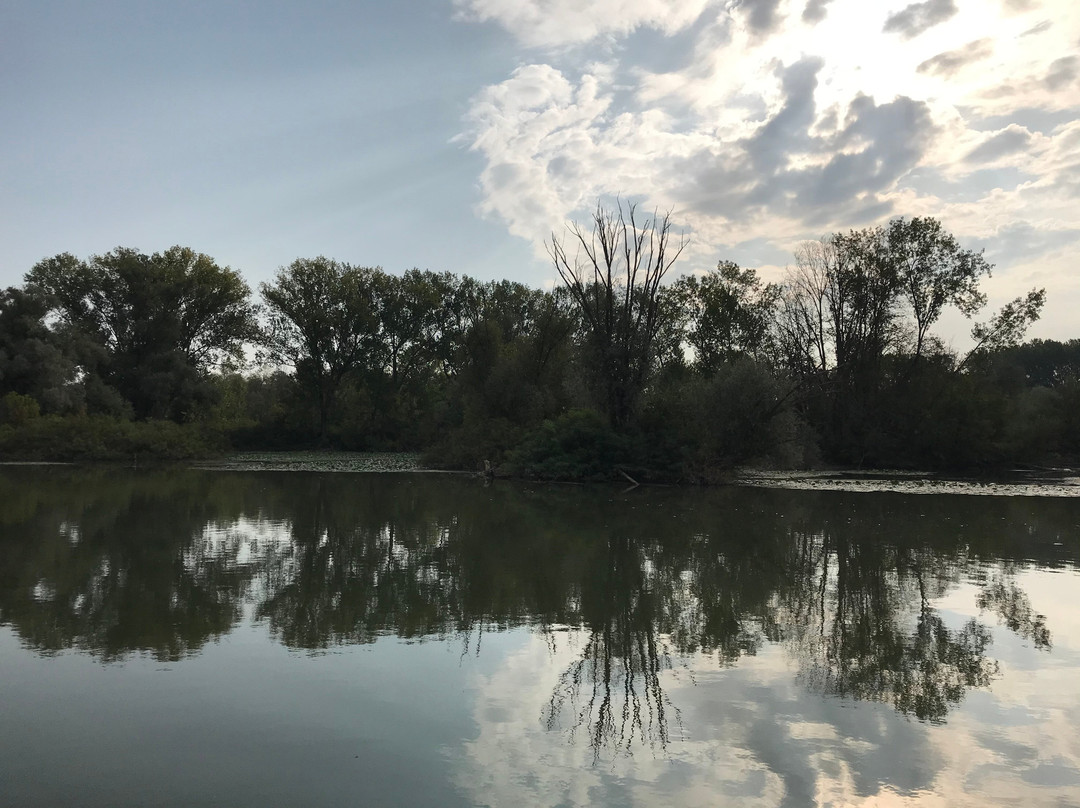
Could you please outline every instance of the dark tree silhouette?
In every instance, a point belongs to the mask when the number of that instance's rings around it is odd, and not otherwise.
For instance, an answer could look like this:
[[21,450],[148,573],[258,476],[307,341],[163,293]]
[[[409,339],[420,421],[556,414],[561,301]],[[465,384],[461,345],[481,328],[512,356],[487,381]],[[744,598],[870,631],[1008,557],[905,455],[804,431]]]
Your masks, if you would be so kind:
[[319,441],[325,441],[329,422],[346,377],[357,372],[377,353],[378,316],[373,289],[379,271],[350,265],[320,257],[313,259],[299,259],[280,269],[272,283],[262,283],[260,289],[267,306],[268,323],[262,341],[268,360],[294,368],[300,385],[316,400]]
[[130,403],[138,417],[183,419],[190,416],[196,400],[209,394],[204,384],[206,373],[222,359],[241,356],[244,343],[255,336],[256,328],[247,285],[236,271],[218,265],[211,257],[180,246],[150,256],[126,247],[82,261],[66,253],[39,262],[26,276],[28,287],[46,296],[50,310],[56,314],[84,373],[97,377]]
[[640,220],[635,205],[618,200],[616,210],[607,210],[598,204],[587,231],[575,222],[568,225],[569,237],[564,239],[553,233],[548,246],[553,263],[582,315],[587,364],[597,383],[602,408],[613,426],[624,426],[631,420],[655,358],[655,339],[661,325],[660,284],[686,246],[685,238],[672,242],[670,213],[659,219],[654,215]]

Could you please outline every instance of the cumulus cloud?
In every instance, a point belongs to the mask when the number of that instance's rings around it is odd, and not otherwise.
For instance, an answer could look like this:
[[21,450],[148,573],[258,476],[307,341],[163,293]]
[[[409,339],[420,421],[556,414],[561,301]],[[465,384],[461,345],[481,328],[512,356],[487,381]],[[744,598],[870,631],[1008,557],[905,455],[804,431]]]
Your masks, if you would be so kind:
[[779,111],[771,118],[745,143],[746,151],[754,169],[764,176],[769,176],[785,166],[790,158],[810,147],[813,142],[808,132],[815,119],[816,111],[814,93],[817,86],[817,75],[824,65],[823,60],[817,57],[805,57],[781,72],[781,85],[785,100]]
[[982,163],[994,161],[1004,156],[1009,155],[1027,148],[1031,142],[1032,137],[1030,132],[1022,127],[1013,125],[1000,132],[995,133],[966,155],[965,161]]
[[593,185],[582,165],[589,164],[589,173],[597,169],[594,138],[607,122],[606,116],[611,100],[604,77],[587,73],[576,84],[550,65],[527,65],[518,68],[507,81],[488,87],[474,101],[468,119],[471,130],[471,147],[485,155],[487,164],[479,179],[486,198],[481,211],[504,218],[513,234],[535,241],[546,236],[553,223],[564,217],[566,197],[575,198]]
[[889,15],[882,30],[887,33],[899,33],[903,39],[911,39],[921,34],[927,30],[957,15],[958,9],[953,0],[926,0],[926,2],[916,3],[909,5],[899,12]]
[[988,256],[993,260],[1015,262],[1035,259],[1055,250],[1080,242],[1080,228],[1072,227],[1064,227],[1052,229],[1040,228],[1027,221],[1018,221],[1003,226],[990,238],[984,241]]
[[640,27],[653,27],[669,35],[694,23],[714,0],[591,0],[585,3],[578,0],[453,0],[460,19],[498,23],[526,45],[537,47],[559,47],[583,44],[605,34],[625,35]]
[[[582,51],[554,50],[476,95],[462,140],[484,158],[478,210],[532,243],[542,256],[544,238],[568,219],[585,215],[599,197],[620,194],[636,198],[649,208],[673,209],[677,223],[692,233],[693,243],[681,262],[686,271],[714,264],[722,247],[765,239],[770,257],[787,252],[801,240],[903,214],[939,217],[961,240],[982,238],[1019,217],[1050,233],[1069,226],[1080,194],[1080,97],[1071,91],[1080,75],[1075,43],[1080,35],[1080,7],[1045,8],[1036,19],[1011,19],[978,6],[935,0],[906,6],[882,29],[881,16],[861,0],[765,2],[690,3],[694,21],[648,22],[658,5],[647,1],[632,16],[660,32],[645,39],[613,35],[622,25],[560,0],[524,0],[522,8],[565,8],[563,43],[583,35],[568,30],[579,14],[596,21],[582,29],[615,36],[601,64],[581,65]],[[460,7],[502,9],[499,22],[513,28],[514,12],[490,0],[457,0]],[[1020,36],[1052,12],[1054,24],[1030,36]],[[913,42],[922,31],[955,16],[954,21]],[[647,59],[634,51],[644,40],[653,51]]]
[[827,15],[827,7],[832,0],[809,0],[803,11],[802,16],[803,21],[809,23],[816,23],[822,21]]
[[756,34],[766,34],[773,30],[781,20],[778,10],[781,0],[739,0],[736,7],[744,12],[747,25]]
[[1004,7],[1007,13],[1018,14],[1030,11],[1038,7],[1038,2],[1035,0],[1004,0]]
[[1077,89],[1080,84],[1080,57],[1070,54],[1047,61],[1039,60],[1040,66],[1024,65],[1022,71],[1016,71],[1007,79],[984,91],[981,98],[1009,108],[1019,106],[1014,99],[1021,99],[1024,106],[1040,109],[1047,113],[1075,110],[1080,102],[1080,95],[1069,90]]
[[868,96],[859,96],[850,103],[841,129],[830,137],[815,136],[811,131],[817,118],[813,95],[822,61],[818,59],[803,59],[783,71],[782,84],[786,98],[783,106],[752,135],[729,149],[694,155],[684,162],[680,173],[689,178],[680,195],[695,211],[736,221],[746,220],[767,211],[810,225],[845,217],[850,221],[856,207],[872,216],[888,215],[892,204],[877,197],[917,162],[935,130],[926,104],[902,97],[881,105]]
[[984,38],[969,43],[961,48],[940,53],[920,63],[915,70],[920,73],[929,73],[944,76],[950,76],[969,64],[989,57],[993,51],[993,44],[991,38]]
[[1045,86],[1052,91],[1057,91],[1075,83],[1080,73],[1080,59],[1076,56],[1072,55],[1056,59],[1052,62],[1044,80]]
[[987,116],[973,116],[967,122],[972,130],[982,132],[999,130],[1011,124],[1017,124],[1032,132],[1043,134],[1049,134],[1061,125],[1080,120],[1080,106],[1061,110],[1055,110],[1036,107],[1019,107],[1002,114]]

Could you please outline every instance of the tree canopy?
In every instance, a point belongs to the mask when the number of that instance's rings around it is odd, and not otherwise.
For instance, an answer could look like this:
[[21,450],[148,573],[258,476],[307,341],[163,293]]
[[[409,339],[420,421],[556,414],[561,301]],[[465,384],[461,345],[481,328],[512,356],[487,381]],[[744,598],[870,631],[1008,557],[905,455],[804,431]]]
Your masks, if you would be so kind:
[[40,261],[26,276],[28,289],[43,297],[82,372],[111,388],[131,404],[137,417],[183,417],[202,393],[201,382],[207,372],[224,359],[241,357],[244,345],[256,336],[254,312],[249,288],[237,271],[219,265],[208,256],[180,246],[150,255],[124,247],[82,261],[68,252]]

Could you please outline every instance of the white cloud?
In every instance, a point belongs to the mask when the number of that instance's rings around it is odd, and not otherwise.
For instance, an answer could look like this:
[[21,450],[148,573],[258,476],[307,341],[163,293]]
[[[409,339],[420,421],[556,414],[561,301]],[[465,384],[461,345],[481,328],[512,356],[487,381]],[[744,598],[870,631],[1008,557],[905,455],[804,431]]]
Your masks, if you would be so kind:
[[[836,0],[809,8],[799,1],[727,3],[706,14],[708,2],[684,4],[665,18],[659,2],[572,4],[557,0],[505,3],[489,0],[463,0],[458,6],[474,17],[497,21],[529,45],[566,46],[603,34],[618,38],[603,63],[580,68],[580,56],[552,53],[475,96],[463,139],[485,158],[479,209],[543,251],[543,240],[570,217],[579,217],[602,195],[620,194],[673,213],[694,239],[681,265],[686,272],[716,263],[721,246],[762,239],[782,251],[805,239],[902,215],[934,215],[962,240],[1006,240],[1010,223],[1023,222],[1037,233],[1067,231],[1078,224],[1076,201],[1080,188],[1080,63],[1073,54],[1080,31],[1080,6],[1066,2],[1006,11],[973,0],[905,6]],[[643,24],[672,35],[670,53],[637,53],[626,33]],[[908,19],[914,24],[897,32],[919,30],[909,40],[884,30],[886,19]],[[1066,123],[1039,129],[1028,120],[1051,112]],[[941,188],[911,180],[919,173],[939,177]],[[998,275],[1012,271],[1003,260]]]
[[909,5],[900,11],[889,15],[882,30],[888,33],[898,33],[904,39],[914,38],[934,26],[944,22],[958,13],[958,8],[953,0],[928,0]]
[[674,33],[692,24],[714,0],[592,0],[585,2],[578,0],[453,0],[461,18],[483,22],[494,22],[504,27],[525,45],[536,47],[557,47],[583,44],[605,34],[625,35],[640,27],[655,28],[666,33]]
[[[1079,626],[1069,595],[1074,578],[1032,568],[1017,569],[1017,582],[1052,629],[1054,651],[1033,667],[1023,639],[998,624],[993,614],[977,609],[975,584],[944,585],[933,605],[950,626],[974,617],[991,629],[994,640],[988,653],[1002,665],[994,687],[969,689],[941,724],[933,725],[898,714],[891,704],[823,696],[807,688],[806,653],[815,654],[816,630],[779,644],[769,643],[727,668],[713,654],[695,653],[679,659],[657,679],[672,713],[678,708],[682,720],[673,722],[667,748],[651,747],[639,736],[626,751],[604,746],[594,762],[589,728],[545,721],[546,708],[565,681],[560,677],[579,659],[588,636],[580,630],[557,631],[546,637],[535,633],[483,673],[476,674],[468,689],[476,732],[453,756],[457,784],[473,803],[493,806],[540,805],[838,805],[940,807],[1014,803],[1041,806],[1071,804],[1080,752],[1074,682]],[[580,681],[582,696],[568,717],[586,713],[591,680]]]

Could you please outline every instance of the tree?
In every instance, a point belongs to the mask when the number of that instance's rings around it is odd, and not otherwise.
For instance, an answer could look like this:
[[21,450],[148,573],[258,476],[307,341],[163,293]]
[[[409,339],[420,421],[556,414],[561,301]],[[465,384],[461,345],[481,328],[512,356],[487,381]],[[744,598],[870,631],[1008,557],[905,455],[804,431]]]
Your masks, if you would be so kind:
[[58,336],[47,327],[44,321],[50,308],[44,296],[25,289],[12,287],[0,292],[0,394],[13,393],[33,398],[47,412],[60,412],[77,409],[82,402],[81,390],[77,384],[74,364],[65,352]]
[[[568,224],[569,238],[562,240],[553,233],[548,246],[550,257],[582,316],[588,367],[599,388],[600,403],[613,426],[624,426],[630,421],[655,359],[654,342],[660,326],[661,297],[659,285],[685,247],[685,239],[672,244],[670,213],[659,219],[654,215],[639,222],[635,205],[618,200],[616,210],[605,210],[599,203],[592,216],[591,233],[576,223]],[[568,253],[569,244],[576,248],[574,258]]]
[[1080,339],[1072,339],[1064,343],[1053,340],[1033,339],[1008,351],[1006,359],[1013,361],[1021,368],[1028,384],[1032,386],[1055,387],[1062,387],[1080,382]]
[[461,283],[452,273],[437,273],[413,268],[400,276],[379,272],[376,281],[375,295],[383,365],[390,382],[391,391],[396,394],[404,386],[438,370],[444,370],[447,364],[452,363],[454,326],[453,306]]
[[[909,353],[916,362],[926,353],[930,332],[946,305],[952,305],[969,318],[985,305],[986,297],[978,288],[980,280],[993,269],[978,251],[964,250],[936,219],[898,217],[886,226],[834,234],[819,241],[802,244],[796,254],[796,266],[785,284],[779,337],[790,364],[824,371],[833,365],[843,376],[876,365],[884,353]],[[902,324],[906,316],[914,320],[910,342]]]
[[789,370],[802,377],[806,377],[829,370],[831,357],[826,294],[834,261],[834,247],[827,238],[817,242],[806,242],[796,250],[796,263],[781,288],[778,316],[776,324],[778,349]]
[[898,304],[899,275],[896,267],[889,261],[882,228],[875,228],[834,235],[832,239],[835,249],[835,263],[830,274],[826,294],[829,310],[836,365],[842,376],[848,377],[874,370],[883,354],[896,344],[895,320]]
[[970,357],[1015,347],[1019,345],[1031,324],[1038,319],[1045,301],[1045,289],[1036,289],[1021,297],[1017,297],[992,316],[988,322],[976,324],[970,333],[976,344],[964,361]]
[[126,247],[82,261],[67,253],[41,261],[26,276],[28,287],[45,296],[59,332],[65,334],[84,372],[116,390],[131,404],[137,417],[169,417],[179,420],[189,416],[196,401],[206,392],[203,376],[225,357],[241,357],[244,343],[255,336],[254,310],[249,301],[250,289],[237,272],[192,249],[177,246],[151,256]]
[[938,423],[955,382],[951,377],[966,366],[971,357],[1017,342],[1042,306],[1042,291],[1014,300],[986,324],[975,326],[976,350],[958,364],[930,332],[948,304],[970,318],[986,303],[978,284],[992,269],[980,253],[962,249],[934,218],[894,219],[886,226],[840,233],[801,245],[781,294],[776,330],[779,352],[789,370],[800,379],[804,415],[816,425],[833,459],[859,463],[905,456],[926,425]]
[[733,262],[721,261],[714,270],[701,277],[690,275],[679,279],[669,288],[688,319],[686,338],[694,353],[695,365],[706,372],[712,372],[723,363],[742,358],[762,358],[770,352],[771,329],[781,288],[773,284],[762,284],[754,269],[743,269]]
[[910,306],[915,322],[915,341],[913,357],[916,361],[922,356],[930,327],[938,320],[945,304],[951,304],[969,318],[986,304],[986,296],[977,288],[981,277],[990,275],[991,265],[986,262],[981,252],[961,249],[955,238],[944,230],[936,219],[915,217],[909,220],[902,217],[891,221],[886,232],[886,247],[889,263],[895,268],[905,301]]
[[326,441],[328,425],[344,381],[367,365],[377,353],[378,314],[375,297],[376,284],[384,275],[380,269],[356,267],[322,257],[312,259],[298,259],[288,266],[280,268],[273,282],[261,284],[260,290],[267,307],[267,324],[262,341],[266,358],[273,362],[294,368],[298,382],[316,401],[319,441]]

